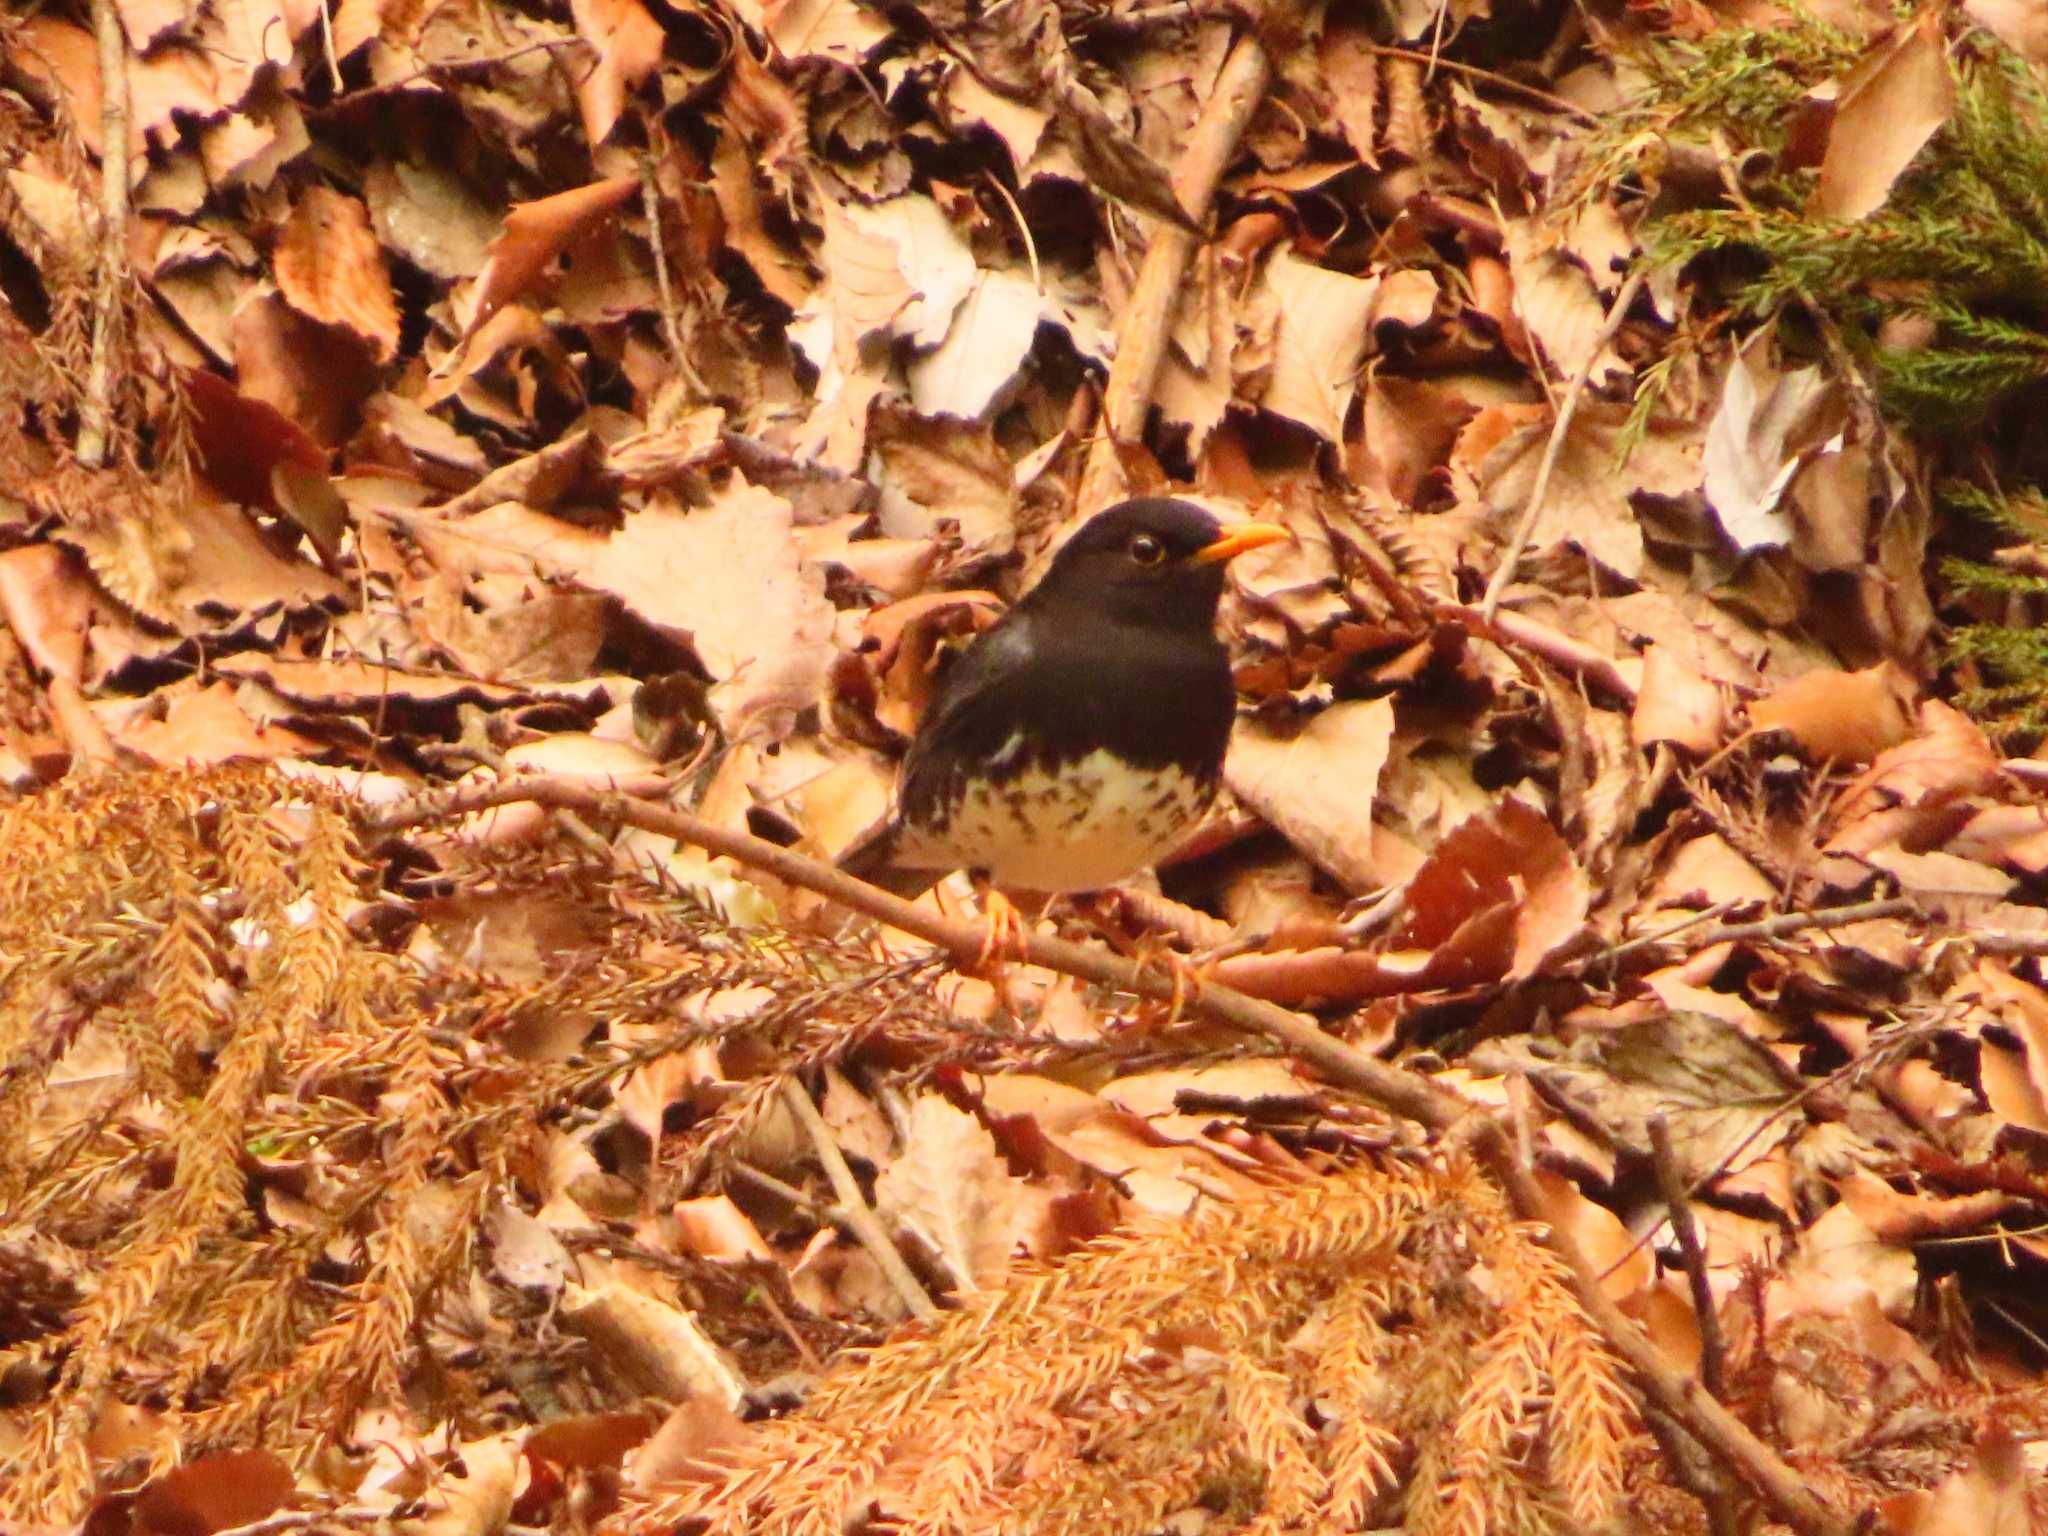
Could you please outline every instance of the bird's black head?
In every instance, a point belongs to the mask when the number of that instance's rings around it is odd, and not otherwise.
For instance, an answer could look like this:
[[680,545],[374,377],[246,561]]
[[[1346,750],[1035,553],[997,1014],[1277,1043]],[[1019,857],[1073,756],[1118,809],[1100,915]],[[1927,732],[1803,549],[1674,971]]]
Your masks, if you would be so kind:
[[1237,553],[1290,536],[1277,525],[1248,523],[1226,526],[1209,512],[1193,503],[1171,498],[1141,498],[1118,503],[1089,519],[1061,549],[1026,600],[1039,610],[1073,605],[1132,624],[1206,631],[1213,623],[1223,587],[1223,565]]

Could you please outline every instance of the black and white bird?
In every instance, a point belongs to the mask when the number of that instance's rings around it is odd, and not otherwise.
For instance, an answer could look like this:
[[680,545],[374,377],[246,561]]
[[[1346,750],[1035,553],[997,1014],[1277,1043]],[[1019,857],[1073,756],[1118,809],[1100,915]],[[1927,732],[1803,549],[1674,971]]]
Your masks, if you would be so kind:
[[1214,626],[1228,559],[1291,535],[1264,522],[1224,525],[1207,510],[1174,498],[1123,501],[1092,518],[1060,549],[1040,581],[959,656],[942,678],[903,762],[895,810],[840,855],[840,868],[906,896],[919,894],[952,870],[968,869],[1000,889],[1061,893],[1105,888],[1153,864],[1185,834],[1217,794],[1236,706],[1231,670]]

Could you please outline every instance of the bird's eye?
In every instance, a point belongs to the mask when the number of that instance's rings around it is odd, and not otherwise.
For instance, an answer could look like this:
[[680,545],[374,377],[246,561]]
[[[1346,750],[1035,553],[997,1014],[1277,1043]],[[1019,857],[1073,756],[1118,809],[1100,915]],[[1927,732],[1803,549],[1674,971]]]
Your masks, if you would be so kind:
[[1159,563],[1165,558],[1165,549],[1159,539],[1149,534],[1141,533],[1134,536],[1129,543],[1128,551],[1132,559],[1140,565],[1151,566]]

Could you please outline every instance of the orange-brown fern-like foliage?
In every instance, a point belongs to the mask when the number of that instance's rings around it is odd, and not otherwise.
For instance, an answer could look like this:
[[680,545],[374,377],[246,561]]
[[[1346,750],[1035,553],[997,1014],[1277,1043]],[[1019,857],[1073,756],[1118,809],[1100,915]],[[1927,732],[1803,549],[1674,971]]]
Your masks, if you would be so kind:
[[[359,1407],[400,1408],[429,1424],[475,1409],[503,1380],[455,1351],[433,1359],[427,1323],[445,1294],[489,1293],[476,1241],[484,1216],[503,1203],[532,1209],[538,1149],[549,1127],[649,1060],[742,1033],[759,1057],[790,1070],[830,1058],[880,1015],[914,1017],[928,987],[846,952],[734,933],[691,904],[621,895],[612,865],[563,849],[499,864],[444,843],[442,890],[540,889],[595,916],[583,948],[523,985],[409,962],[350,925],[380,895],[358,852],[347,798],[253,767],[80,779],[0,811],[0,1378],[19,1437],[0,1472],[0,1517],[68,1521],[97,1495],[209,1449],[252,1444],[300,1457],[349,1435]],[[676,1160],[637,1171],[648,1182],[687,1180],[775,1093],[770,1073],[677,1139]],[[603,1406],[631,1395],[602,1365],[548,1356],[558,1400]],[[684,1004],[694,994],[742,986],[761,1002],[744,1017],[706,1025]],[[572,1048],[535,1059],[507,1045],[535,1020]],[[148,1450],[96,1460],[110,1422]],[[676,1197],[667,1186],[639,1191],[649,1204]]]
[[1234,1532],[1347,1531],[1394,1525],[1415,1536],[1598,1530],[1620,1514],[1634,1478],[1655,1474],[1619,1372],[1549,1256],[1511,1216],[1495,1190],[1470,1167],[1425,1168],[1389,1163],[1352,1167],[1186,1221],[1154,1220],[1095,1243],[1064,1263],[971,1302],[929,1331],[886,1345],[825,1380],[799,1414],[765,1427],[718,1480],[672,1489],[626,1514],[642,1532],[696,1520],[735,1536],[838,1536],[850,1514],[875,1501],[899,1536],[1005,1533],[1087,1536],[1158,1531],[1175,1513],[1206,1508]]

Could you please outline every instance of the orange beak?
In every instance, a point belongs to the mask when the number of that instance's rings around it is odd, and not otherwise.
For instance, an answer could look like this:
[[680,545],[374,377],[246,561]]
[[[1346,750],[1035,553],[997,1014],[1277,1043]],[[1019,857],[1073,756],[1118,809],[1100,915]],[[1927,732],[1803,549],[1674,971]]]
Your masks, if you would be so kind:
[[1226,561],[1246,551],[1269,544],[1294,538],[1291,531],[1279,525],[1255,522],[1248,522],[1230,526],[1219,539],[1197,551],[1191,558],[1193,563],[1204,564]]

